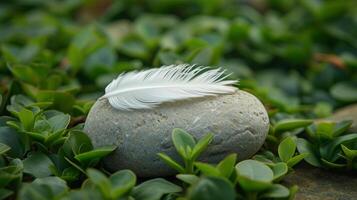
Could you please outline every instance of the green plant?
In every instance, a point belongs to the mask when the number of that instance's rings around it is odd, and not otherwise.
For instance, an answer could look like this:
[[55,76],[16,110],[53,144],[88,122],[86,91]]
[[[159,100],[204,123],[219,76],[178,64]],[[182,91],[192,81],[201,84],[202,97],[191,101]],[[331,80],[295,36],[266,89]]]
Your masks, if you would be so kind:
[[297,149],[297,141],[296,143],[297,138],[295,137],[289,136],[287,137],[281,141],[278,147],[278,156],[275,156],[272,152],[268,151],[265,151],[260,154],[254,156],[254,159],[257,160],[261,161],[265,163],[270,166],[273,166],[277,164],[282,162],[286,164],[290,171],[292,168],[306,157],[307,157],[309,153],[305,152],[305,153],[298,154]]
[[81,188],[76,190],[70,190],[65,181],[57,177],[36,178],[32,183],[24,183],[19,193],[19,199],[33,200],[42,199],[56,199],[63,200],[88,199],[107,200],[126,199],[149,200],[161,199],[164,196],[168,194],[172,195],[181,191],[180,187],[161,178],[153,179],[142,183],[136,186],[136,176],[131,170],[122,170],[115,173],[108,177],[98,170],[92,169],[88,169],[87,172],[88,178],[83,183]]
[[[356,102],[357,58],[355,51],[357,47],[356,30],[356,6],[354,0],[336,1],[313,1],[309,0],[289,1],[268,0],[251,3],[238,3],[234,0],[220,1],[185,0],[175,1],[149,0],[133,1],[54,1],[14,0],[0,2],[0,199],[29,198],[35,193],[34,199],[55,197],[66,199],[101,199],[101,193],[87,189],[76,189],[86,178],[86,168],[95,168],[104,172],[99,159],[110,153],[114,147],[95,150],[82,130],[85,118],[96,99],[102,95],[104,87],[120,73],[165,65],[187,63],[209,66],[220,66],[232,72],[231,77],[240,79],[240,88],[257,96],[267,109],[272,126],[262,151],[253,158],[284,174],[287,163],[301,157],[296,153],[290,158],[292,150],[279,154],[279,146],[286,137],[292,136],[301,154],[311,153],[304,159],[315,166],[343,170],[356,170],[356,146],[353,133],[344,132],[338,136],[330,136],[331,128],[318,128],[322,131],[312,130],[312,138],[304,130],[311,119],[327,117],[336,109]],[[202,180],[187,198],[196,198],[206,188],[216,188],[227,187],[225,191],[232,191],[231,185],[236,171],[231,168],[234,155],[230,155],[228,161],[221,161],[231,169],[222,171],[217,166],[200,163],[187,157],[186,162],[169,162],[181,173],[192,172],[178,175],[186,183]],[[144,190],[143,194],[156,192],[155,200],[163,193],[156,190]],[[162,198],[173,199],[178,196],[174,191],[172,195],[165,193]],[[146,185],[162,184],[154,181]],[[181,192],[178,198],[186,198]],[[209,191],[219,193],[221,189]],[[240,197],[236,189],[236,199]],[[284,175],[274,181],[278,182]]]
[[[242,161],[236,164],[237,158],[237,154],[231,154],[226,157],[216,165],[195,161],[193,164],[195,168],[194,173],[187,173],[183,170],[178,172],[180,173],[175,176],[184,183],[189,186],[185,197],[181,197],[181,199],[203,199],[207,200],[214,199],[253,199],[276,198],[293,198],[298,187],[294,186],[289,189],[278,183],[287,175],[289,167],[292,167],[305,157],[300,155],[294,156],[296,147],[290,143],[295,144],[291,137],[287,137],[282,143],[280,147],[280,152],[287,151],[286,154],[281,154],[282,159],[286,162],[278,162],[274,163],[270,160],[266,163],[254,160],[248,160]],[[180,145],[175,147],[183,149],[191,144],[194,150],[193,139],[191,135],[179,129],[175,129],[172,134],[174,139],[178,140]],[[164,160],[171,168],[172,164],[171,161]]]
[[266,141],[266,146],[270,147],[270,149],[276,149],[276,146],[285,138],[289,136],[294,136],[300,133],[304,130],[305,127],[309,126],[313,122],[312,120],[304,119],[284,119],[274,123],[270,126],[268,135]]
[[174,129],[172,133],[172,140],[176,150],[184,162],[183,166],[178,163],[165,154],[161,153],[158,154],[163,161],[171,167],[176,170],[180,173],[191,174],[195,173],[194,163],[200,155],[207,147],[212,140],[214,136],[210,133],[201,138],[197,143],[194,138],[188,133],[181,129]]
[[297,146],[300,153],[309,153],[309,155],[303,159],[307,162],[312,165],[317,167],[332,168],[337,168],[356,169],[356,163],[354,159],[355,155],[355,151],[357,142],[357,133],[349,133],[348,130],[352,123],[351,121],[342,121],[338,123],[326,121],[322,121],[324,122],[319,122],[312,125],[307,129],[307,139],[301,138],[297,139]]
[[289,189],[279,183],[288,172],[288,168],[286,164],[281,162],[269,166],[261,162],[253,160],[248,160],[242,161],[235,165],[235,162],[232,162],[235,155],[233,154],[228,156],[216,166],[204,163],[196,163],[201,176],[189,174],[178,174],[177,178],[185,183],[189,185],[187,195],[182,199],[203,199],[207,200],[222,199],[252,199],[281,198],[290,199],[288,198],[293,198],[297,190],[297,186],[293,186]]
[[1,127],[0,141],[9,148],[4,153],[7,158],[17,157],[23,159],[24,173],[29,174],[36,178],[45,177],[54,174],[66,180],[71,181],[77,180],[81,172],[85,173],[85,169],[97,165],[99,160],[113,151],[115,147],[111,146],[94,149],[90,140],[87,135],[79,130],[75,127],[69,128],[70,116],[61,112],[53,110],[43,110],[42,107],[46,107],[50,103],[37,103],[26,97],[21,96],[13,96],[11,100],[12,104],[7,107],[9,111],[15,118],[4,118],[5,126]]

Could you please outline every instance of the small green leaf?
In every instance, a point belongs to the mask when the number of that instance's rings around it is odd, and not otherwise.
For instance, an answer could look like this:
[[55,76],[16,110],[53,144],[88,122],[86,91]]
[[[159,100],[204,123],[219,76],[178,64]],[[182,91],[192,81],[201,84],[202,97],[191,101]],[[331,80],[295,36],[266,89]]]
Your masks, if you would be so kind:
[[200,154],[204,151],[211,142],[213,138],[213,134],[211,133],[206,134],[203,138],[201,138],[198,142],[194,147],[192,153],[192,160],[196,160]]
[[43,178],[38,178],[33,181],[33,183],[37,184],[46,185],[50,187],[53,194],[61,194],[65,193],[69,189],[65,181],[57,177],[45,177]]
[[180,173],[184,173],[185,171],[185,169],[179,164],[175,161],[170,158],[170,157],[165,154],[161,153],[158,153],[158,155],[167,165],[176,170]]
[[278,149],[278,153],[280,158],[283,162],[287,162],[289,160],[294,156],[296,149],[296,144],[292,137],[287,137],[279,144]]
[[220,176],[221,174],[219,170],[213,166],[209,164],[200,162],[195,162],[195,166],[199,169],[199,171],[205,175],[206,176]]
[[286,175],[288,171],[288,167],[286,163],[282,162],[274,164],[271,168],[273,172],[274,176],[274,181],[278,181],[279,180]]
[[303,159],[307,162],[312,165],[316,167],[321,167],[321,164],[319,160],[318,156],[314,147],[311,143],[306,140],[302,138],[298,138],[297,141],[297,148],[300,154],[308,153],[308,155]]
[[234,189],[232,184],[225,179],[224,178],[216,177],[203,177],[195,184],[190,188],[189,189],[188,199],[201,200],[216,200],[220,199],[229,200],[234,200],[236,196],[236,193]]
[[117,148],[114,146],[109,146],[107,147],[103,147],[97,148],[93,150],[79,154],[77,154],[74,158],[80,162],[84,164],[94,160],[95,159],[101,159],[101,158],[106,156],[115,150]]
[[346,156],[347,157],[351,160],[354,160],[352,159],[357,158],[357,150],[353,150],[346,147],[345,145],[341,144],[341,148],[342,150]]
[[87,175],[91,182],[98,187],[101,191],[103,195],[109,199],[110,197],[111,187],[112,189],[111,183],[107,177],[101,172],[97,170],[93,169],[88,169],[87,171]]
[[70,155],[76,155],[93,150],[93,146],[91,141],[87,134],[77,130],[74,130],[69,133],[69,136],[65,142],[63,146],[63,149],[68,157],[73,157]]
[[272,170],[266,165],[265,164],[258,161],[252,160],[246,160],[237,164],[235,168],[236,168],[238,177],[238,181],[242,188],[247,191],[259,191],[267,189],[270,185],[274,178],[274,175]]
[[191,185],[194,184],[198,181],[199,181],[199,177],[195,176],[197,175],[187,174],[179,174],[175,176],[180,180]]
[[193,137],[188,133],[181,129],[175,128],[172,133],[172,140],[176,149],[180,155],[184,158],[185,158],[188,156],[182,152],[182,149],[185,150],[189,147],[192,149],[195,147],[196,143]]
[[25,108],[23,108],[18,114],[19,119],[21,123],[23,126],[24,130],[29,131],[31,131],[33,129],[34,125],[35,116],[34,116],[33,112]]
[[317,135],[320,141],[325,139],[330,140],[332,140],[334,136],[334,129],[336,125],[334,122],[321,122],[317,124],[316,131],[316,137]]
[[234,166],[236,164],[237,154],[233,153],[235,154],[231,154],[226,157],[219,163],[218,162],[217,168],[224,177],[229,178],[234,170],[235,169]]
[[328,145],[324,146],[324,148],[320,150],[324,152],[324,153],[322,157],[326,159],[331,161],[332,159],[333,161],[336,160],[332,158],[336,157],[334,158],[338,157],[336,156],[340,150],[339,148],[341,144],[348,142],[357,141],[357,133],[352,133],[354,134],[349,134],[341,136],[338,137],[333,140],[333,142]]
[[336,124],[333,131],[334,132],[334,136],[336,137],[347,131],[351,126],[353,123],[353,121],[351,120],[344,120],[346,121],[342,121]]
[[323,158],[321,158],[322,163],[329,168],[334,168],[339,169],[337,168],[342,168],[346,167],[346,164],[340,164],[331,162]]
[[262,198],[281,198],[288,197],[290,193],[289,189],[288,189],[284,186],[280,184],[275,184],[260,196]]
[[109,180],[110,180],[112,187],[111,192],[111,196],[113,199],[117,199],[127,193],[135,186],[136,182],[136,177],[134,173],[132,171],[128,170],[121,170],[111,175]]
[[64,194],[68,191],[68,188],[65,181],[57,177],[48,177],[44,178],[37,179],[33,182],[29,184],[30,183],[25,183],[21,188],[18,198],[20,199],[27,200],[39,200],[54,199],[58,199]]
[[39,153],[34,153],[27,157],[23,162],[24,168],[24,172],[32,175],[37,178],[46,177],[50,176],[52,173],[50,169],[50,167],[54,165],[54,164],[45,154],[41,153],[37,152]]
[[70,120],[70,115],[66,114],[58,114],[48,119],[48,122],[52,129],[52,132],[56,132],[61,130],[66,129],[69,124]]
[[182,188],[176,185],[161,178],[155,178],[157,179],[152,179],[148,181],[146,181],[135,187],[131,194],[134,198],[136,200],[157,200],[161,199],[164,195],[168,194],[177,193],[182,191]]
[[312,124],[312,120],[298,119],[288,119],[280,121],[274,126],[275,133],[281,133],[287,131],[293,130],[298,128],[302,128],[307,126],[311,124]]
[[344,82],[339,82],[331,87],[330,92],[333,97],[341,101],[348,102],[355,102],[357,99],[357,93],[356,84],[353,84],[352,80],[351,82],[346,81]]
[[289,168],[291,168],[297,164],[302,160],[310,154],[308,153],[303,153],[298,155],[297,155],[288,160],[286,164],[287,164]]
[[11,149],[8,145],[1,143],[0,144],[0,155],[5,154],[7,152]]
[[288,200],[294,200],[297,192],[298,192],[299,187],[296,185],[294,185],[290,187],[289,190],[290,194]]

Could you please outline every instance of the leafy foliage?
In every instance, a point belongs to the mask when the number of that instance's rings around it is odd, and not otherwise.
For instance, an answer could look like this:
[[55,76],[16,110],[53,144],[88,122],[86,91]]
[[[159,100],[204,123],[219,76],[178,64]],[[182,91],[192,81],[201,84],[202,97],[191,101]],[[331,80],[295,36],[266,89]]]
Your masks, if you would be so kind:
[[332,168],[346,168],[351,170],[356,169],[357,165],[356,160],[353,159],[356,157],[356,149],[357,141],[357,133],[349,133],[348,130],[352,123],[351,121],[343,121],[338,123],[332,122],[320,122],[311,126],[307,129],[308,139],[300,138],[298,140],[298,149],[300,153],[308,152],[309,154],[305,159],[308,163],[312,165],[317,167]]
[[[255,160],[248,160],[242,161],[236,164],[237,158],[237,154],[231,154],[216,165],[200,162],[194,162],[194,169],[189,171],[182,170],[177,176],[178,179],[189,185],[188,191],[184,199],[240,199],[253,199],[276,198],[286,198],[293,197],[297,186],[293,186],[290,190],[281,184],[277,184],[288,172],[288,164],[283,162],[275,163],[270,162],[266,163]],[[183,149],[197,148],[193,137],[189,134],[179,129],[175,129],[172,134],[173,141],[178,152],[184,153]],[[158,154],[171,168],[178,169],[172,164],[173,160],[167,156],[163,157],[162,154]],[[297,160],[295,164],[304,158],[297,159],[298,156],[292,157],[295,152],[295,148],[290,148],[294,151],[287,156],[288,161]],[[281,148],[289,148],[286,143],[292,138],[286,138],[281,145]],[[199,141],[205,141],[205,138],[212,138],[209,133]],[[186,154],[183,154],[183,159],[187,159]]]
[[[356,170],[357,149],[356,134],[347,130],[351,122],[325,122],[313,123],[313,119],[327,117],[337,108],[357,102],[356,90],[357,68],[356,6],[353,0],[339,1],[335,0],[323,1],[314,0],[282,1],[269,0],[240,2],[229,0],[131,1],[127,0],[117,1],[60,1],[15,0],[0,2],[0,199],[109,199],[113,198],[158,199],[256,199],[293,198],[298,187],[287,188],[280,182],[302,159],[313,166],[340,170]],[[94,102],[103,92],[104,87],[121,72],[181,63],[220,66],[232,72],[231,79],[240,78],[240,88],[257,96],[268,110],[271,126],[266,142],[254,160],[237,162],[237,155],[231,154],[217,164],[199,163],[199,156],[212,141],[210,133],[198,141],[183,130],[175,130],[173,142],[182,160],[174,160],[163,154],[159,154],[163,161],[178,172],[177,179],[183,182],[182,187],[162,179],[154,179],[139,183],[130,171],[122,171],[109,175],[101,166],[100,159],[112,152],[115,146],[94,148],[90,140],[82,130],[85,118]],[[264,180],[257,178],[258,173]]]

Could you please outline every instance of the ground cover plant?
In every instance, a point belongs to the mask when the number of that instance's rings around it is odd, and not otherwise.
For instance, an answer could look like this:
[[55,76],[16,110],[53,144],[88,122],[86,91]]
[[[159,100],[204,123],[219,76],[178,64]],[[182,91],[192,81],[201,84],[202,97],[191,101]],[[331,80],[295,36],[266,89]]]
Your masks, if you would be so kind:
[[[357,168],[357,133],[350,131],[351,121],[329,121],[316,119],[328,117],[337,109],[357,102],[357,6],[353,0],[342,1],[334,0],[321,1],[313,0],[279,1],[270,0],[256,1],[211,0],[207,1],[196,0],[168,1],[157,0],[145,1],[93,1],[58,1],[15,0],[0,2],[0,199],[188,199],[293,199],[299,187],[285,184],[284,177],[298,169],[299,163],[304,162],[312,166],[345,173],[354,172]],[[115,146],[94,148],[90,139],[82,130],[87,115],[95,100],[103,94],[104,87],[121,72],[181,63],[215,66],[222,66],[232,73],[231,77],[240,79],[239,88],[258,96],[268,111],[271,125],[268,136],[261,150],[250,159],[241,161],[238,154],[231,154],[217,164],[200,162],[199,157],[210,144],[213,134],[208,132],[203,138],[194,138],[184,130],[178,129],[173,130],[172,141],[182,160],[176,160],[158,151],[157,157],[178,172],[175,177],[141,180],[130,169],[111,173],[102,166],[101,159],[115,150]]]

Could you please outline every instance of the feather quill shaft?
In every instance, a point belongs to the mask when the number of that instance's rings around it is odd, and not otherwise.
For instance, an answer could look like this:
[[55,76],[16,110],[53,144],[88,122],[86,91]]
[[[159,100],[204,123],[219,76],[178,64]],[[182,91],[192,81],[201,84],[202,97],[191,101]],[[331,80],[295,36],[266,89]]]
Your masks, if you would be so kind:
[[113,107],[120,110],[143,109],[149,109],[154,107],[161,103],[198,97],[209,96],[220,94],[234,93],[237,89],[233,84],[238,82],[235,80],[224,80],[228,77],[223,75],[225,71],[220,69],[210,69],[206,67],[196,67],[193,65],[182,64],[180,65],[171,65],[138,72],[137,71],[121,74],[109,84],[105,89],[105,95],[100,98],[101,99],[106,98]]

